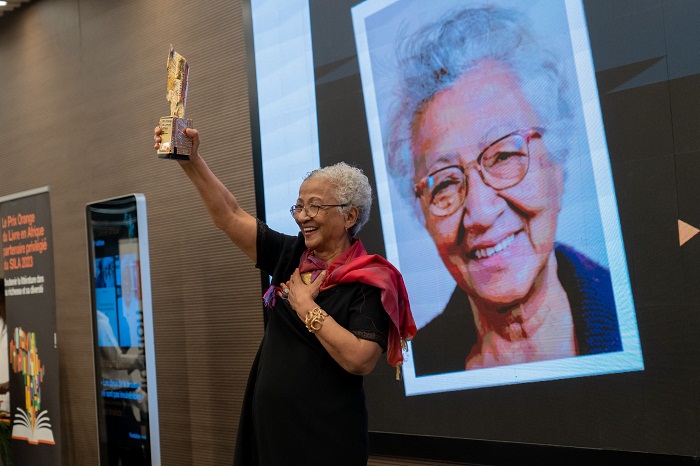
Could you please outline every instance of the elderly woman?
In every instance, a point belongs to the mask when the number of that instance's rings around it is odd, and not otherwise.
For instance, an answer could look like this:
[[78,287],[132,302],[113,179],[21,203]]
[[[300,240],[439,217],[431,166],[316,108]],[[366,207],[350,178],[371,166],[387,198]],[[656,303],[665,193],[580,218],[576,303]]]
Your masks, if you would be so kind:
[[423,328],[412,346],[417,375],[422,375],[554,359],[622,350],[609,271],[576,251],[554,241],[564,186],[564,161],[575,138],[571,92],[557,57],[541,47],[527,28],[523,13],[492,7],[466,9],[449,14],[440,21],[424,27],[403,43],[400,71],[402,77],[401,102],[393,120],[388,155],[392,175],[403,182],[404,192],[416,202],[416,209],[457,287],[443,312]]
[[[235,198],[213,174],[199,154],[199,136],[197,130],[187,129],[185,134],[193,140],[193,155],[190,160],[179,162],[199,193],[214,222],[259,268],[272,276],[272,284],[265,294],[266,324],[264,337],[251,372],[242,411],[234,463],[241,465],[366,465],[368,453],[368,421],[362,384],[364,375],[369,374],[384,350],[390,364],[398,367],[402,360],[402,339],[411,339],[416,331],[401,274],[392,265],[379,256],[367,254],[356,234],[368,220],[372,193],[367,177],[358,169],[343,163],[315,170],[307,175],[299,190],[299,196],[290,211],[301,232],[295,237],[274,231],[241,209]],[[161,143],[160,130],[156,127],[155,148]]]

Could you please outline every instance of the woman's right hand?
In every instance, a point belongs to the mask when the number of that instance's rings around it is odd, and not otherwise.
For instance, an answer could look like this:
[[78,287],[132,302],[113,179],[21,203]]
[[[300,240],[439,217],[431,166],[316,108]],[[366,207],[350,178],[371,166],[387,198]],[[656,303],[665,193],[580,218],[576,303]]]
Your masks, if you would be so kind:
[[162,131],[159,125],[154,130],[154,147],[155,151],[160,149],[160,144],[162,141],[161,137]]
[[[185,128],[183,131],[186,136],[192,139],[192,153],[190,156],[190,160],[194,157],[199,157],[198,149],[200,144],[200,139],[199,134],[197,129],[191,128]],[[162,141],[161,135],[163,130],[158,126],[154,130],[154,149],[158,150]],[[186,164],[189,161],[179,161]]]

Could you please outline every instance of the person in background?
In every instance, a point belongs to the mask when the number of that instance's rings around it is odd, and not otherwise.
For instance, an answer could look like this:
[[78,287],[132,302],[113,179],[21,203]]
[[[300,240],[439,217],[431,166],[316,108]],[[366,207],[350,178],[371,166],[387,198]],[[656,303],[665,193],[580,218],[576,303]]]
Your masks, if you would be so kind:
[[[191,160],[178,162],[198,191],[213,221],[254,264],[272,277],[270,288],[264,293],[265,333],[251,372],[244,400],[234,458],[235,465],[316,465],[357,466],[366,464],[368,455],[368,423],[362,377],[371,372],[384,350],[390,364],[398,367],[402,361],[402,342],[413,337],[416,330],[402,276],[392,265],[380,256],[368,254],[356,235],[368,220],[372,194],[367,177],[358,169],[343,163],[315,170],[307,175],[290,211],[301,232],[294,237],[275,231],[242,209],[235,198],[210,170],[199,152],[200,138],[197,129],[186,129],[186,135],[193,140]],[[159,148],[161,130],[155,128],[155,148]]]
[[400,46],[400,102],[391,120],[391,138],[387,150],[390,172],[403,188],[403,194],[415,203],[417,215],[434,241],[441,259],[458,285],[443,312],[422,328],[412,347],[417,376],[547,360],[622,350],[609,271],[574,249],[555,241],[565,181],[564,162],[574,152],[573,101],[561,60],[537,41],[523,12],[492,6],[453,11],[407,38]]

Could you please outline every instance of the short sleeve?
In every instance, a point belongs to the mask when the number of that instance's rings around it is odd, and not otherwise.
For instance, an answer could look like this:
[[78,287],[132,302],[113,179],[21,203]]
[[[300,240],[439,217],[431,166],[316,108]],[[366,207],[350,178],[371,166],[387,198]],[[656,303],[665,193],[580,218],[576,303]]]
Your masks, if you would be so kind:
[[258,220],[257,240],[256,247],[257,260],[256,267],[272,277],[272,284],[277,285],[288,278],[298,265],[299,258],[305,249],[303,237],[286,235],[278,232],[270,228],[262,221]]
[[359,338],[377,343],[386,351],[390,319],[383,307],[381,301],[381,289],[367,285],[360,285],[358,290],[355,294],[348,312],[348,330]]

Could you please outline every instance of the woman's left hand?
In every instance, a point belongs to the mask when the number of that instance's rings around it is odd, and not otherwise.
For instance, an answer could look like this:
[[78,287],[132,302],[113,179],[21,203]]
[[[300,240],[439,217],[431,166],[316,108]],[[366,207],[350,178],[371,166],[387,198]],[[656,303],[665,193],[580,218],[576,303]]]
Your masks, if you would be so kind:
[[319,294],[321,286],[326,275],[326,271],[322,271],[314,281],[307,285],[302,279],[299,269],[297,268],[292,275],[287,283],[281,286],[283,292],[289,290],[287,298],[291,306],[297,313],[300,319],[304,320],[308,311],[316,307],[315,299]]
[[[327,315],[320,326],[313,333],[329,354],[340,366],[350,373],[357,375],[366,375],[371,372],[382,353],[382,348],[378,343],[359,338],[335,321],[331,315]],[[324,271],[310,284],[305,284],[298,269],[296,269],[288,282],[280,285],[283,295],[287,294],[288,301],[301,321],[305,323],[306,314],[318,306],[315,300],[319,293],[322,284],[328,271]]]

